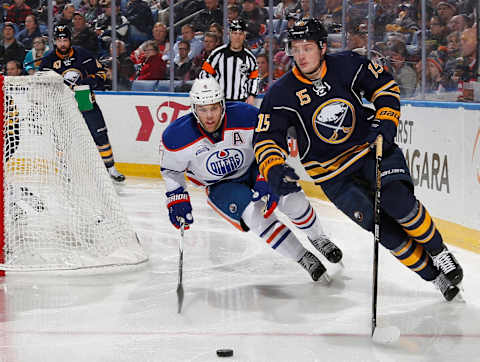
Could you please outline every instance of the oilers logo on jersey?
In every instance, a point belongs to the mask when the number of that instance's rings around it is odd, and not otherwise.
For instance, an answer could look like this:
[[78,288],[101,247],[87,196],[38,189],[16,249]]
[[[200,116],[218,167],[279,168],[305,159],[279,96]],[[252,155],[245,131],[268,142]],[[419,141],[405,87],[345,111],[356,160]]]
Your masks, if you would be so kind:
[[230,174],[236,171],[242,167],[244,163],[244,156],[240,149],[230,148],[225,149],[221,150],[215,152],[208,157],[206,161],[206,167],[209,173],[216,176],[222,176]]
[[353,105],[347,100],[340,98],[333,98],[321,104],[315,111],[312,118],[313,128],[318,137],[326,143],[335,144],[344,142],[352,135],[355,124],[355,110]]

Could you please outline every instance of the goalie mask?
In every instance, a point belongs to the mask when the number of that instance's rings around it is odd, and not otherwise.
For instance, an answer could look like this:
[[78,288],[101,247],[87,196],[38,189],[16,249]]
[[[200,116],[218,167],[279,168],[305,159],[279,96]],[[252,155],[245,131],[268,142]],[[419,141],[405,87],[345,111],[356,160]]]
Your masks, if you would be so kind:
[[225,100],[223,90],[217,81],[213,78],[209,77],[204,79],[196,79],[192,86],[190,93],[191,105],[191,110],[194,115],[199,123],[206,129],[206,128],[197,111],[197,106],[211,105],[219,103],[221,107],[221,112],[220,119],[218,122],[219,126],[225,114]]

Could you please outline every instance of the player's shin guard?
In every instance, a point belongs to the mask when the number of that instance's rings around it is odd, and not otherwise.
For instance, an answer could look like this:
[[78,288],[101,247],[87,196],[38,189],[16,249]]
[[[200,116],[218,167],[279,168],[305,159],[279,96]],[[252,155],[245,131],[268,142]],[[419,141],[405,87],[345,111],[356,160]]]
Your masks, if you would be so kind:
[[423,245],[427,251],[437,250],[443,248],[443,240],[426,208],[417,200],[413,208],[406,217],[397,220],[407,234],[417,242]]
[[413,238],[417,243],[422,244],[429,253],[432,258],[434,265],[455,285],[460,283],[463,278],[463,271],[458,262],[445,246],[442,238],[426,208],[418,201],[412,211],[404,218],[398,221],[408,235]]
[[314,247],[324,255],[330,262],[335,263],[339,262],[342,258],[342,252],[324,233],[322,227],[314,209],[303,192],[296,192],[298,193],[289,194],[280,198],[279,207],[280,211],[289,217],[293,224],[300,230],[306,233],[308,238]]
[[[261,202],[251,202],[247,207],[242,215],[242,219],[247,226],[273,249],[282,255],[300,264],[311,275],[312,279],[316,281],[326,270],[320,261],[314,255],[307,251],[288,227],[278,220],[274,214],[265,219],[262,214],[262,208],[263,206]],[[301,262],[303,259],[304,263]]]
[[400,262],[416,273],[426,281],[433,281],[438,276],[439,272],[435,267],[431,259],[423,246],[417,243],[413,239],[409,239],[403,243],[391,252]]

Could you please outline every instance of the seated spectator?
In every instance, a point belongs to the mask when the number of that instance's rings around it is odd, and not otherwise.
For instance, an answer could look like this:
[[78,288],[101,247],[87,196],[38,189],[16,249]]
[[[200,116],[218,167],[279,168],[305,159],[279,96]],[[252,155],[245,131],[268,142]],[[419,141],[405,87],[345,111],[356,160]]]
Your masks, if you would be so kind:
[[368,37],[368,32],[366,27],[359,27],[348,33],[347,38],[347,49],[352,50],[356,49],[363,48],[367,49]]
[[212,23],[207,31],[215,33],[220,42],[220,44],[223,44],[224,34],[222,25],[221,25],[218,23]]
[[47,39],[43,37],[36,37],[33,41],[33,47],[26,55],[24,61],[24,68],[26,72],[30,75],[34,74],[39,69],[41,62],[42,58],[48,50]]
[[[296,13],[297,11],[301,11],[301,8],[299,3],[295,0],[283,0],[278,3],[278,5],[274,8],[274,12],[273,17],[279,19],[285,19],[286,15],[289,13]],[[340,1],[340,6],[342,1],[342,0],[337,0]],[[340,12],[341,14],[341,10],[340,8]],[[329,0],[327,0],[328,3]]]
[[466,28],[461,34],[460,51],[461,59],[457,66],[456,78],[462,83],[471,81],[476,80],[476,63],[477,45],[476,28]]
[[223,23],[223,8],[219,7],[219,0],[204,0],[203,9],[204,11],[196,16],[192,24],[195,30],[203,33],[207,31],[209,27],[212,23]]
[[[136,74],[135,68],[134,64],[130,58],[128,53],[124,42],[120,40],[116,40],[117,50],[117,85],[119,91],[126,91],[131,89],[131,80]],[[110,82],[112,79],[112,69],[113,47],[111,43],[110,48],[110,56],[107,58],[103,58],[99,61],[106,66],[107,72],[107,78]]]
[[83,0],[83,4],[80,8],[79,12],[83,13],[86,21],[89,24],[93,24],[96,19],[102,14],[103,14],[103,8],[98,4],[99,0]]
[[166,71],[166,64],[158,50],[158,46],[156,42],[152,40],[146,42],[144,50],[144,55],[142,58],[142,62],[137,64],[139,65],[138,74],[136,78],[138,80],[156,80],[165,79]]
[[322,18],[323,20],[326,25],[334,23],[335,24],[341,24],[342,22],[342,0],[326,0],[325,3],[326,8],[327,12]]
[[[112,0],[99,0],[99,4],[100,4],[104,12],[94,23],[94,29],[97,35],[101,41],[101,47],[100,51],[107,52],[111,41],[111,20],[112,12],[110,4]],[[127,42],[127,35],[129,27],[128,19],[120,14],[120,0],[116,0],[116,31],[117,39],[122,41]]]
[[278,39],[275,36],[271,39],[270,37],[266,37],[265,40],[263,48],[263,52],[262,52],[259,54],[263,53],[268,56],[269,56],[270,52],[269,54],[270,42],[272,45],[272,56],[273,58],[276,54],[278,52],[281,50]]
[[435,42],[434,50],[436,50],[438,46],[445,45],[446,47],[446,36],[448,35],[449,31],[447,25],[443,23],[442,22],[439,16],[434,16],[431,18],[430,25],[430,35],[429,40]]
[[436,8],[436,12],[438,16],[441,23],[445,25],[447,25],[450,20],[453,16],[457,14],[457,8],[456,1],[454,0],[448,0],[446,1],[441,1],[437,4]]
[[[437,51],[433,51],[427,59],[427,62],[425,78],[426,78],[425,91],[427,93],[439,93],[445,90],[443,86],[444,81],[443,77],[444,69],[444,58],[439,55]],[[420,61],[416,63],[417,79],[417,93],[421,90],[422,72],[422,62]]]
[[6,75],[9,76],[18,76],[23,75],[23,69],[22,65],[19,61],[15,60],[11,60],[6,63]]
[[98,49],[98,39],[96,33],[89,27],[83,14],[79,12],[75,12],[73,19],[72,45],[79,46],[84,48],[95,54],[97,53]]
[[265,54],[259,54],[256,58],[258,66],[259,74],[259,94],[265,94],[269,87],[269,67],[268,56]]
[[61,13],[57,14],[55,21],[55,26],[58,25],[65,25],[69,27],[71,29],[73,28],[73,24],[72,20],[75,12],[75,7],[73,4],[69,3],[64,6],[64,7]]
[[387,52],[390,57],[391,68],[391,72],[395,80],[398,84],[400,89],[400,93],[401,97],[410,97],[414,94],[416,86],[417,78],[415,70],[406,62],[407,54],[406,46],[404,42],[396,40],[391,42]]
[[27,16],[32,14],[32,9],[26,3],[25,5],[25,0],[14,0],[12,5],[7,8],[6,18],[6,22],[10,22],[16,24],[19,28],[23,28],[25,21]]
[[467,28],[467,27],[471,27],[473,25],[471,19],[465,14],[460,14],[452,17],[447,24],[447,26],[450,32],[452,32],[456,31],[461,32]]
[[25,24],[25,28],[18,33],[16,37],[19,42],[22,43],[26,50],[32,49],[33,43],[33,39],[37,37],[44,35],[40,30],[36,17],[32,14],[26,17]]
[[[163,56],[163,55],[168,54],[170,47],[169,43],[167,40],[167,28],[165,24],[158,22],[153,26],[152,31],[153,39],[157,44],[159,53]],[[143,42],[136,50],[134,50],[130,56],[134,63],[138,63],[140,58],[144,53],[144,49],[147,42]]]
[[233,20],[234,20],[238,19],[241,11],[239,7],[236,5],[229,5],[227,9],[227,19],[229,23]]
[[300,15],[300,18],[320,18],[323,13],[322,12],[321,6],[315,6],[315,1],[314,4],[314,9],[313,13],[311,12],[310,5],[310,0],[301,0],[300,3],[300,10],[298,11]]
[[[192,25],[188,24],[182,26],[181,33],[182,31],[182,39],[176,42],[173,49],[174,55],[174,61],[178,63],[179,57],[179,51],[178,47],[181,41],[186,41],[189,45],[189,52],[188,56],[189,60],[191,60],[200,54],[203,49],[203,43],[200,39],[196,38],[193,29]],[[168,60],[169,54],[165,54],[163,58]]]
[[125,14],[125,15],[130,24],[129,27],[128,39],[131,47],[136,48],[143,42],[149,39],[154,23],[152,12],[149,5],[145,1],[141,0],[129,0]]
[[220,45],[220,41],[217,37],[217,35],[211,32],[207,32],[204,36],[204,48],[200,54],[192,60],[193,70],[193,78],[197,78],[202,68],[203,64],[214,49]]
[[174,80],[182,80],[186,81],[194,78],[192,70],[192,61],[189,57],[190,47],[188,41],[183,40],[179,42],[178,48],[179,54],[178,60],[177,57],[174,62]]
[[256,0],[245,0],[243,4],[243,10],[240,14],[240,19],[243,19],[247,26],[247,42],[252,43],[252,40],[256,40],[264,34],[266,30],[266,20],[268,17],[268,13],[267,15],[257,7]]
[[16,60],[22,63],[25,56],[25,50],[22,44],[19,43],[15,38],[15,28],[14,24],[10,22],[5,22],[2,32],[3,36],[3,39],[0,43],[0,64],[2,68],[5,67],[6,63],[11,60]]

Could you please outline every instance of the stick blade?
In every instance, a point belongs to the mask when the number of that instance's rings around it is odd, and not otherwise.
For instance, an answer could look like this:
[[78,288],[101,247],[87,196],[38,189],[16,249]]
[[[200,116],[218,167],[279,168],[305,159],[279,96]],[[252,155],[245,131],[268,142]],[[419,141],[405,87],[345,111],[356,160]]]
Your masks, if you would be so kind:
[[373,334],[372,339],[373,342],[379,344],[389,344],[397,342],[400,337],[400,331],[397,327],[393,326],[390,326],[386,327],[376,327]]
[[179,284],[177,288],[177,291],[178,309],[177,313],[180,314],[182,309],[184,297],[184,292],[183,285],[181,284]]

